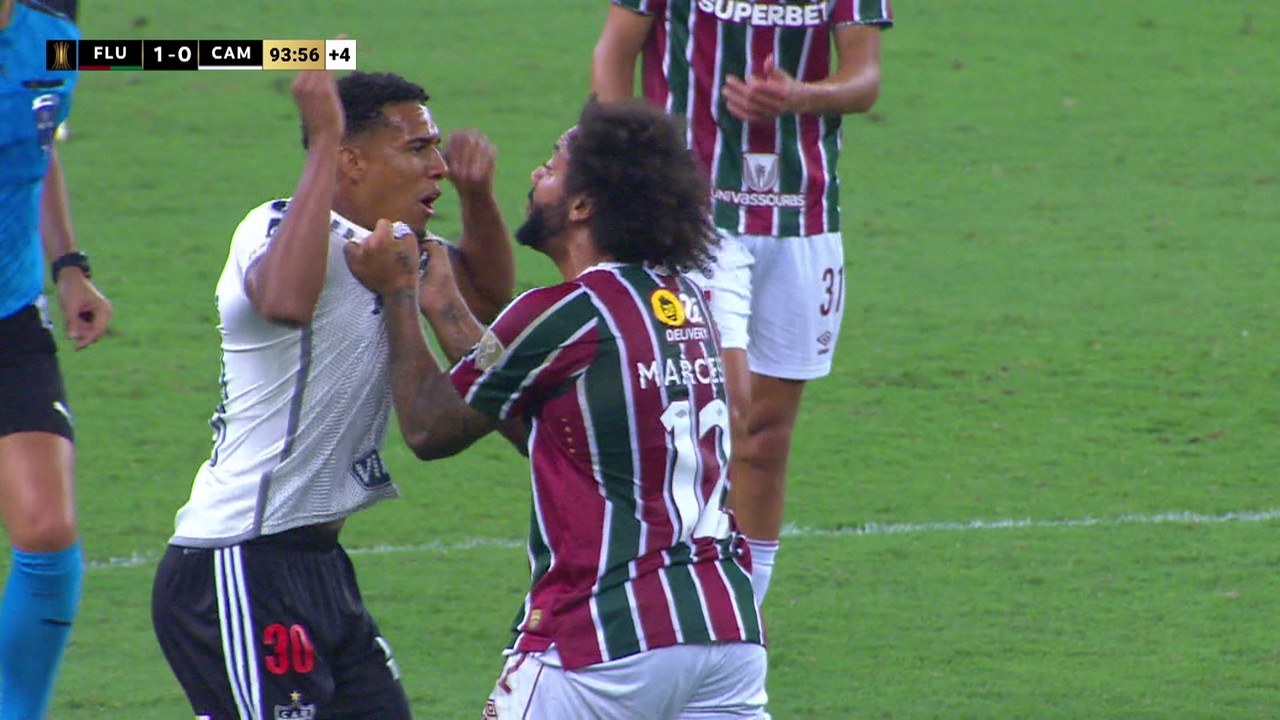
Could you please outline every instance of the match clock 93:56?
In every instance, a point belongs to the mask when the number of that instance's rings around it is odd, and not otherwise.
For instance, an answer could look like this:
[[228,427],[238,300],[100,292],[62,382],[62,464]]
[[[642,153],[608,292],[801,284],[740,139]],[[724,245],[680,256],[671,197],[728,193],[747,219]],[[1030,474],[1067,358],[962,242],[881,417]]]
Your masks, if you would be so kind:
[[326,49],[324,40],[263,40],[263,70],[326,70]]

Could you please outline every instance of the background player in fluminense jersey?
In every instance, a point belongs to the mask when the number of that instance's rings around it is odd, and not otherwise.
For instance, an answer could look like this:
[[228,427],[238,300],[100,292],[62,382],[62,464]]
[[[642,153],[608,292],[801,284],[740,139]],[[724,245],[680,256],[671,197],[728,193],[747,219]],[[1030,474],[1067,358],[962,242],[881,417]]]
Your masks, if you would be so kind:
[[70,413],[43,296],[46,260],[52,262],[52,275],[68,333],[78,351],[103,337],[112,307],[90,281],[87,257],[78,252],[69,214],[66,190],[53,140],[56,127],[69,115],[76,71],[46,71],[46,41],[78,39],[74,25],[42,5],[24,0],[0,0],[0,509],[14,557],[0,606],[0,720],[43,718],[79,601],[83,569],[73,490],[74,438]]
[[[712,276],[699,279],[709,291],[724,345],[734,429],[731,505],[751,548],[753,583],[762,602],[769,584],[782,523],[787,467],[793,431],[806,382],[829,374],[844,307],[844,261],[840,222],[838,163],[842,114],[869,111],[879,95],[881,30],[893,24],[889,0],[805,0],[785,3],[760,0],[613,0],[595,51],[592,86],[603,101],[632,97],[635,60],[643,52],[643,94],[653,103],[687,119],[687,142],[710,171],[715,222],[727,238]],[[832,41],[839,62],[830,70]]]
[[391,649],[362,602],[351,563],[337,540],[345,517],[398,494],[379,455],[392,407],[386,334],[380,301],[350,274],[342,252],[345,243],[364,239],[380,217],[402,222],[421,239],[447,173],[463,202],[464,235],[443,264],[456,263],[465,301],[478,316],[491,318],[511,296],[514,273],[511,247],[493,195],[494,151],[486,139],[470,131],[449,138],[450,167],[441,153],[441,134],[426,106],[423,88],[390,73],[352,73],[336,83],[327,71],[302,72],[292,88],[303,122],[306,163],[292,199],[268,202],[251,211],[236,230],[216,293],[222,340],[221,401],[211,422],[216,432],[211,457],[199,468],[189,502],[177,513],[175,532],[154,580],[152,612],[157,638],[197,716],[205,719],[299,717],[398,720],[411,716]]
[[[532,584],[517,619],[504,668],[485,709],[485,718],[541,720],[764,717],[766,661],[762,624],[743,559],[741,542],[722,506],[726,488],[728,416],[719,343],[701,294],[684,273],[709,264],[716,236],[709,217],[704,182],[671,117],[643,103],[587,105],[576,128],[560,140],[549,162],[533,171],[528,218],[515,237],[553,259],[565,282],[520,295],[485,332],[472,320],[468,331],[477,344],[448,374],[441,371],[427,349],[417,318],[412,241],[393,239],[384,227],[366,245],[348,245],[353,273],[381,294],[390,335],[397,415],[407,442],[424,460],[456,453],[502,423],[529,419],[534,512],[530,536]],[[448,281],[422,284],[424,306],[451,302]],[[436,333],[456,334],[444,312],[427,312]]]

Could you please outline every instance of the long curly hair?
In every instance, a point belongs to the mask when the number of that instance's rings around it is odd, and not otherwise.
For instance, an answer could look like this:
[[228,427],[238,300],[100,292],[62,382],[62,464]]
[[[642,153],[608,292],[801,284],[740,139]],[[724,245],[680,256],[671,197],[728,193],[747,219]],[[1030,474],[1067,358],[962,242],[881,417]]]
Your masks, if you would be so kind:
[[596,244],[619,262],[648,262],[680,273],[696,269],[708,274],[720,239],[711,220],[709,188],[706,176],[694,155],[686,148],[680,126],[670,116],[640,100],[604,103],[592,99],[587,103],[567,144],[568,164],[565,180],[566,196],[583,194],[592,201],[594,210],[588,223]]

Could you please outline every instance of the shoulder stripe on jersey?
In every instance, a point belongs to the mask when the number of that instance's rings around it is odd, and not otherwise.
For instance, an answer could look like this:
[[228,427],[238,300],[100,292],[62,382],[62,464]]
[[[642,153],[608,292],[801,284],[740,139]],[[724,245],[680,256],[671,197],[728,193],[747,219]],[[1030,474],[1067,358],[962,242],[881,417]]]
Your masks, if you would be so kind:
[[240,720],[262,720],[261,697],[256,649],[256,636],[249,603],[240,546],[214,549],[216,591],[222,648],[227,676],[238,711]]

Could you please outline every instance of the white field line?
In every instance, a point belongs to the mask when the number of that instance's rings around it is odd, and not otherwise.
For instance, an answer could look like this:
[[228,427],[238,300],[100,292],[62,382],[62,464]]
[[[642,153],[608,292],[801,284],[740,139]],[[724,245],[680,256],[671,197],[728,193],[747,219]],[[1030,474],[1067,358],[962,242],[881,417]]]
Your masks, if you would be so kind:
[[[920,523],[870,523],[863,525],[834,528],[813,528],[789,525],[782,531],[785,537],[854,537],[861,536],[926,534],[946,532],[1034,529],[1109,527],[1133,525],[1187,525],[1265,522],[1280,519],[1280,509],[1255,511],[1234,511],[1213,515],[1184,511],[1174,511],[1151,514],[1129,514],[1107,517],[1090,517],[1049,520],[1011,519],[930,522]],[[381,545],[366,547],[346,547],[348,554],[434,553],[449,554],[480,548],[524,549],[524,541],[504,538],[474,538],[453,542],[436,541],[409,545]],[[152,566],[158,561],[160,552],[136,552],[129,556],[87,562],[86,567],[91,570]]]

